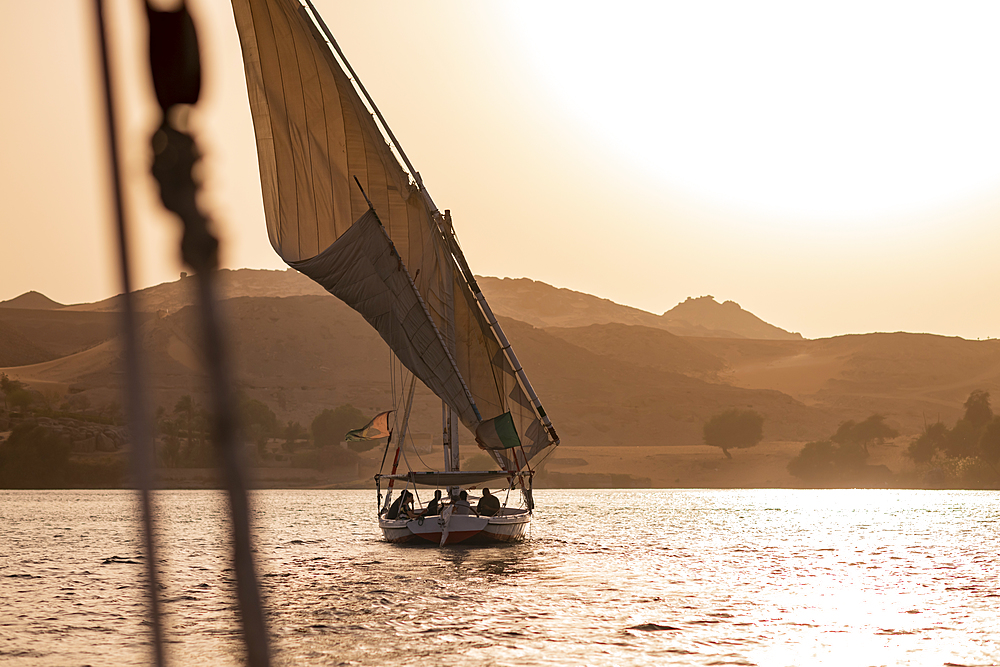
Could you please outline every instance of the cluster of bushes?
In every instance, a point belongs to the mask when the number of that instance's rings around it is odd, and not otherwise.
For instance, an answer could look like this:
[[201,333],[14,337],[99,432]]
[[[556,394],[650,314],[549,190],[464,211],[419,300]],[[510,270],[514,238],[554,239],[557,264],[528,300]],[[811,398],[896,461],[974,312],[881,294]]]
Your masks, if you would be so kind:
[[966,411],[950,430],[940,421],[925,427],[924,433],[912,441],[907,450],[907,456],[924,469],[927,482],[934,484],[959,484],[971,486],[992,486],[1000,482],[1000,417],[993,414],[990,403],[990,394],[982,389],[971,392],[964,406]]
[[[349,430],[359,428],[368,423],[369,417],[349,404],[333,409],[325,409],[314,418],[308,430],[300,422],[289,421],[282,426],[275,414],[265,403],[241,393],[238,397],[239,417],[243,440],[255,444],[259,463],[270,460],[288,461],[292,466],[324,470],[348,466],[358,462],[358,453],[374,447],[379,441],[363,441],[349,444],[350,450],[341,448],[339,444]],[[209,467],[215,464],[210,435],[211,423],[209,413],[188,394],[180,398],[170,414],[162,406],[157,413],[157,426],[163,437],[163,443],[158,452],[159,465],[166,467]],[[278,454],[270,451],[269,442],[283,439]]]
[[6,441],[0,442],[0,488],[118,488],[125,482],[125,461],[120,457],[111,457],[99,460],[79,461],[71,459],[71,442],[56,431],[29,419],[15,426]]
[[788,463],[787,469],[791,475],[812,483],[821,484],[882,482],[889,472],[884,466],[872,467],[867,464],[871,447],[897,437],[899,433],[886,424],[884,415],[874,414],[861,422],[848,421],[841,424],[835,433],[825,440],[807,443],[795,458]]
[[[75,420],[108,424],[121,423],[120,410],[116,403],[104,410],[92,411],[84,396],[71,395],[58,411],[52,407],[55,396],[38,399],[39,393],[27,389],[22,383],[0,374],[0,392],[5,400],[0,413],[0,428],[13,428],[6,440],[0,439],[0,488],[119,488],[127,483],[127,458],[113,452],[107,456],[74,456],[73,441],[51,418],[69,417]],[[324,470],[348,467],[358,463],[358,453],[376,446],[379,441],[350,442],[351,450],[339,446],[348,431],[368,424],[369,417],[351,405],[323,410],[307,429],[297,422],[280,423],[272,410],[260,401],[240,394],[238,406],[243,440],[256,444],[259,459],[275,458],[286,461],[292,466]],[[157,453],[159,465],[166,467],[212,467],[215,463],[209,413],[188,394],[178,400],[169,414],[162,406],[156,414],[157,427],[163,437]],[[267,446],[276,439],[281,440],[280,453],[272,454]],[[75,412],[73,408],[82,409],[87,413]]]
[[23,419],[30,419],[34,417],[67,418],[109,425],[121,425],[124,421],[121,405],[115,400],[93,407],[89,398],[80,392],[67,394],[51,389],[40,391],[28,388],[23,382],[11,379],[5,374],[0,373],[0,394],[3,398],[2,416],[4,421]]
[[[73,434],[83,431],[85,436],[89,429],[74,428],[82,423],[113,425],[122,423],[120,404],[113,402],[94,408],[87,397],[79,393],[64,394],[54,390],[39,391],[28,388],[23,382],[11,379],[5,374],[0,374],[0,391],[3,401],[0,405],[0,431],[12,429],[6,440],[0,439],[0,488],[119,488],[126,482],[126,466],[123,457],[113,454],[85,459],[73,458]],[[116,439],[114,449],[120,444]]]

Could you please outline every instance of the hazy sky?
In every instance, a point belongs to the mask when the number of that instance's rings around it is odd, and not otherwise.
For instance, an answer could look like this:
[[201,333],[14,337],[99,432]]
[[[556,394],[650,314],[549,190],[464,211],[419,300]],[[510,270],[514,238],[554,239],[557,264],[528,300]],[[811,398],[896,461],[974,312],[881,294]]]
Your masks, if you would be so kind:
[[[1000,336],[1000,263],[994,259],[1000,240],[1000,6],[995,3],[607,2],[338,2],[315,2],[441,208],[450,208],[470,263],[478,274],[533,278],[660,313],[691,295],[733,300],[773,324],[813,337],[853,332],[909,330],[975,337]],[[0,3],[0,78],[5,84],[0,116],[0,301],[34,288],[61,302],[93,301],[118,292],[110,230],[103,129],[97,98],[92,2],[83,0]],[[204,203],[220,227],[228,267],[284,268],[267,243],[241,56],[230,5],[220,0],[191,0],[203,47],[204,90],[194,123],[206,154]],[[140,287],[177,277],[176,223],[159,211],[146,170],[153,115],[139,0],[108,0],[113,14],[113,47],[124,129],[129,211],[141,260]]]

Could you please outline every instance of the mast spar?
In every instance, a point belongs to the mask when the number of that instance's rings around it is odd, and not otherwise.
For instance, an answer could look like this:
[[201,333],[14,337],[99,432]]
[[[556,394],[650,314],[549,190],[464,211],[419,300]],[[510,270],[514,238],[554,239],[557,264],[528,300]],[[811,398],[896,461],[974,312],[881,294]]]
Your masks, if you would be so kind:
[[542,406],[540,401],[499,323],[480,288],[459,244],[452,224],[450,210],[446,210],[444,217],[447,227],[445,238],[448,243],[454,258],[464,278],[474,295],[505,355],[521,382],[536,412],[553,443],[558,444],[560,440],[549,417]]

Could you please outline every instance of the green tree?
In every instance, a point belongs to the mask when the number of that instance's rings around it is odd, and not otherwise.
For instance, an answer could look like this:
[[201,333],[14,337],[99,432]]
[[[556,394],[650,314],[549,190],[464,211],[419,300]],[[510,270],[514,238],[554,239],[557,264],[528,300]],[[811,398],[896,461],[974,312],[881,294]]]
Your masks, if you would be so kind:
[[39,395],[46,411],[54,411],[63,397],[63,396],[60,392],[54,389],[45,389],[47,390],[41,391]]
[[277,435],[279,428],[276,415],[268,406],[259,400],[250,398],[241,393],[239,397],[239,407],[241,420],[246,436],[256,444],[259,452],[263,453],[269,438]]
[[58,488],[64,486],[67,480],[67,469],[71,448],[70,442],[55,432],[30,420],[16,426],[7,440],[0,444],[0,486],[7,488]]
[[906,455],[916,463],[929,463],[939,451],[943,451],[948,437],[948,430],[944,423],[938,422],[925,427],[925,432],[912,441],[906,451]]
[[981,435],[980,431],[969,421],[963,418],[957,421],[955,425],[948,433],[944,443],[945,454],[953,458],[966,458],[976,455]]
[[850,441],[842,443],[827,440],[807,443],[795,458],[788,463],[787,469],[791,475],[811,482],[826,483],[836,482],[864,468],[868,455],[860,443]]
[[980,458],[981,458],[995,468],[1000,462],[1000,416],[995,416],[991,420],[985,427],[980,441]]
[[[311,425],[311,430],[314,442],[319,447],[337,445],[343,440],[348,431],[363,427],[372,419],[348,403],[335,409],[325,409],[315,417]],[[376,442],[372,440],[372,444],[364,443],[369,450]]]
[[160,452],[160,464],[166,467],[176,467],[181,464],[180,439],[181,428],[179,420],[168,419],[166,410],[163,406],[159,406],[156,412],[155,418],[157,427],[160,433],[164,435],[164,445]]
[[831,437],[831,441],[841,445],[858,445],[868,454],[870,444],[884,444],[885,440],[894,438],[898,436],[898,431],[885,424],[885,416],[878,414],[873,414],[860,423],[849,421],[842,423],[835,434]]
[[866,419],[858,424],[855,428],[856,436],[867,452],[869,446],[873,444],[883,445],[886,440],[897,438],[900,432],[885,424],[885,416],[878,414],[873,414]]
[[15,380],[11,380],[4,372],[0,376],[0,390],[4,395],[4,405],[5,411],[9,411],[10,407],[8,400],[12,393],[23,390],[24,386],[22,382]]
[[743,410],[733,408],[715,415],[706,422],[703,428],[703,437],[706,445],[721,448],[727,458],[732,458],[729,449],[736,449],[749,448],[757,445],[762,440],[764,416],[753,410]]
[[285,440],[286,444],[293,445],[300,440],[306,440],[309,434],[303,426],[298,422],[289,420],[283,432],[283,436]]
[[850,420],[841,423],[835,433],[830,437],[830,441],[836,443],[855,442],[855,429],[857,425],[857,422]]
[[183,415],[185,418],[187,437],[187,448],[188,452],[193,451],[193,424],[196,407],[195,403],[190,395],[183,395],[176,403],[173,410],[173,414],[178,415]]
[[798,455],[787,464],[787,470],[792,476],[809,481],[825,481],[832,480],[838,473],[835,450],[837,446],[834,442],[827,440],[810,442],[803,446]]
[[993,418],[993,412],[990,405],[990,393],[981,389],[972,391],[964,404],[965,410],[964,420],[970,423],[974,429],[979,429],[987,425]]
[[35,400],[35,395],[30,391],[26,389],[18,389],[11,392],[9,396],[9,401],[12,408],[18,408],[21,413],[26,413]]

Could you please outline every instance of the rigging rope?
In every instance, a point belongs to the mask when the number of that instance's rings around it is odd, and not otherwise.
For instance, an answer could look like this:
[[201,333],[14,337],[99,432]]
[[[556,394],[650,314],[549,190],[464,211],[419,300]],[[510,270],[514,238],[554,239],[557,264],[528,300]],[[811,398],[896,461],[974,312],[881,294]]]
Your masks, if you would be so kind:
[[121,183],[121,174],[117,142],[117,127],[108,54],[108,44],[103,0],[95,0],[96,22],[104,88],[104,102],[111,174],[111,181],[122,290],[122,333],[127,393],[127,411],[133,447],[133,462],[139,489],[142,523],[142,538],[146,560],[146,580],[154,664],[158,667],[165,666],[164,637],[160,602],[158,560],[156,545],[152,501],[152,471],[155,452],[137,336],[136,318],[132,301],[131,269]]

